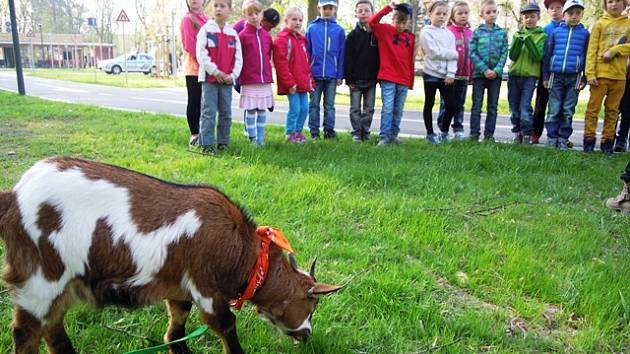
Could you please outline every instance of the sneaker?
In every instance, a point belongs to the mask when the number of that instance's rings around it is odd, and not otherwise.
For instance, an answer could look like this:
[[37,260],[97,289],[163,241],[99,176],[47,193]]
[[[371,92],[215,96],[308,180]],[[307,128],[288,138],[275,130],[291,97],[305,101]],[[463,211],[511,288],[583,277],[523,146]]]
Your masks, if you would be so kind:
[[448,142],[450,140],[449,133],[447,132],[441,132],[440,135],[440,141],[443,142]]
[[459,131],[454,133],[454,139],[460,141],[465,139],[465,133],[463,131]]
[[539,141],[540,137],[538,135],[534,134],[531,137],[531,144],[539,144]]
[[485,136],[483,140],[485,142],[489,143],[493,143],[495,142],[495,138],[492,136]]
[[[551,148],[555,148],[558,147],[559,138],[550,138],[550,136],[547,140],[547,146]],[[532,138],[533,140],[533,137]]]
[[402,140],[398,137],[395,137],[391,139],[391,142],[395,144],[400,145],[404,144],[404,141]]
[[436,145],[440,144],[441,142],[439,136],[435,134],[430,134],[426,136],[426,140],[430,143]]
[[523,136],[520,132],[518,133],[514,133],[513,143],[518,144],[522,144],[523,142]]
[[368,133],[362,135],[361,137],[362,141],[370,141],[371,139],[371,135],[368,131]]
[[303,144],[307,142],[307,140],[303,133],[302,132],[298,132],[297,134],[296,132],[296,138],[298,141],[298,143]]
[[389,139],[381,138],[377,144],[377,147],[383,147],[388,145],[392,142]]
[[594,137],[584,137],[583,144],[583,151],[587,153],[590,153],[594,151],[596,140]]
[[568,140],[563,138],[558,138],[557,147],[561,150],[568,150],[569,148],[568,144]]
[[337,139],[337,135],[335,131],[334,130],[324,131],[324,139],[329,140],[333,139]]
[[619,211],[630,212],[630,182],[625,182],[623,188],[621,192],[618,196],[607,199],[606,206],[611,209]]
[[293,139],[294,141],[295,135],[298,133],[291,133],[286,135],[285,134],[286,141],[289,142],[294,142]]
[[352,137],[352,141],[355,143],[361,143],[363,141],[361,137],[357,135],[353,135]]
[[612,155],[613,153],[613,141],[609,139],[605,140],[602,140],[600,143],[600,148],[602,152],[608,155]]
[[219,151],[223,151],[226,150],[228,145],[226,144],[218,144],[217,146],[217,150]]
[[468,139],[471,141],[476,142],[478,142],[480,138],[480,136],[478,135],[470,135]]
[[627,151],[627,146],[626,141],[622,139],[618,136],[615,141],[614,147],[613,150],[616,153],[622,153]]
[[522,138],[523,142],[522,143],[527,145],[531,145],[532,143],[532,137],[528,135],[523,135]]
[[213,145],[209,145],[203,146],[197,144],[197,145],[192,146],[189,151],[199,154],[209,156],[216,155],[217,151]]
[[314,140],[319,140],[320,138],[320,137],[319,133],[311,133],[311,138]]
[[566,143],[568,149],[572,149],[574,147],[574,143],[569,140],[567,140]]

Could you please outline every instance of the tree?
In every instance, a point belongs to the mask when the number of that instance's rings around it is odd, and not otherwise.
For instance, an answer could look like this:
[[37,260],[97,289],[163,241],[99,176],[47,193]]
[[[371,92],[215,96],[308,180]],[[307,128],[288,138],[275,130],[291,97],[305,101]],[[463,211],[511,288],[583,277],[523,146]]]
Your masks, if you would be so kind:
[[97,0],[97,7],[96,11],[97,25],[95,29],[96,31],[99,42],[104,43],[112,43],[113,41],[112,24],[114,7],[113,6],[113,2],[109,0]]

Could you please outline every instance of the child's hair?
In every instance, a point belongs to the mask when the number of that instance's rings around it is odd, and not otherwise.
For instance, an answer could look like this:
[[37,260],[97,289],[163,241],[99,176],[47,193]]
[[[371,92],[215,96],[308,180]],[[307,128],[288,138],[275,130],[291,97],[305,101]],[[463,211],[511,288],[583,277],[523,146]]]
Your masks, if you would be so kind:
[[262,4],[257,1],[247,1],[243,3],[242,8],[243,14],[250,14],[254,12],[262,12],[263,8]]
[[[456,10],[459,7],[465,7],[469,9],[470,9],[468,3],[464,1],[456,1],[451,9],[451,13],[448,20],[448,24],[455,24],[454,18]],[[466,27],[470,27],[470,23],[468,21],[465,26]]]
[[485,8],[486,7],[491,5],[495,5],[496,6],[497,4],[495,0],[483,0],[481,3],[480,8],[480,12],[482,15]]
[[304,16],[300,8],[296,6],[292,6],[294,7],[290,7],[285,11],[284,18],[285,19],[287,19],[293,16],[298,15],[302,17],[303,18]]
[[[202,9],[205,8],[206,5],[208,1],[206,0],[204,0],[202,5]],[[187,7],[189,11],[191,11],[190,4],[189,6],[188,0],[184,1],[186,2]]]
[[355,11],[357,7],[362,4],[368,4],[373,12],[374,10],[373,4],[372,1],[368,0],[358,0],[355,5]]
[[[232,7],[232,0],[220,0],[226,3],[231,10]],[[217,0],[211,0],[208,2],[212,3],[216,1]]]
[[440,0],[434,2],[429,6],[428,11],[430,13],[431,13],[436,9],[439,7],[443,7],[443,6],[448,8],[448,2]]
[[270,9],[266,9],[263,13],[263,20],[267,22],[268,23],[277,25],[280,21],[280,15],[278,11],[272,8],[268,8]]
[[[607,5],[606,7],[607,0],[603,0],[603,9],[606,10],[607,10]],[[628,0],[623,0],[625,6],[627,7],[628,5]]]

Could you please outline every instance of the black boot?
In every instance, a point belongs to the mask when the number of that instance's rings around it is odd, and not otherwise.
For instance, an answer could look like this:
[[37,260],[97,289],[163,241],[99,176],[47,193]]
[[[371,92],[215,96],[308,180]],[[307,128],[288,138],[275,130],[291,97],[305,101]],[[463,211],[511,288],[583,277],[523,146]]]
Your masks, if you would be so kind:
[[583,144],[583,148],[584,152],[589,153],[593,152],[594,150],[596,141],[594,137],[584,137]]
[[607,140],[602,140],[600,144],[600,148],[602,152],[608,155],[612,155],[613,153],[613,140],[609,139],[605,139]]

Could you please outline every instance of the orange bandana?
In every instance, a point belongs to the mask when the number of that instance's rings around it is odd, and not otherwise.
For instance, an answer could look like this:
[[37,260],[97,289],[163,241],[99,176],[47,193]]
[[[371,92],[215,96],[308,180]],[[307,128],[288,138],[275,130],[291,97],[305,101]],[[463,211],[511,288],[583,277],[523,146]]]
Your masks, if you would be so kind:
[[274,229],[268,226],[262,226],[256,229],[257,236],[261,239],[261,249],[260,253],[249,280],[246,290],[237,299],[233,301],[233,304],[237,310],[241,309],[244,302],[251,299],[264,282],[266,278],[269,266],[269,247],[272,242],[282,249],[292,254],[295,254],[283,233],[279,230]]

